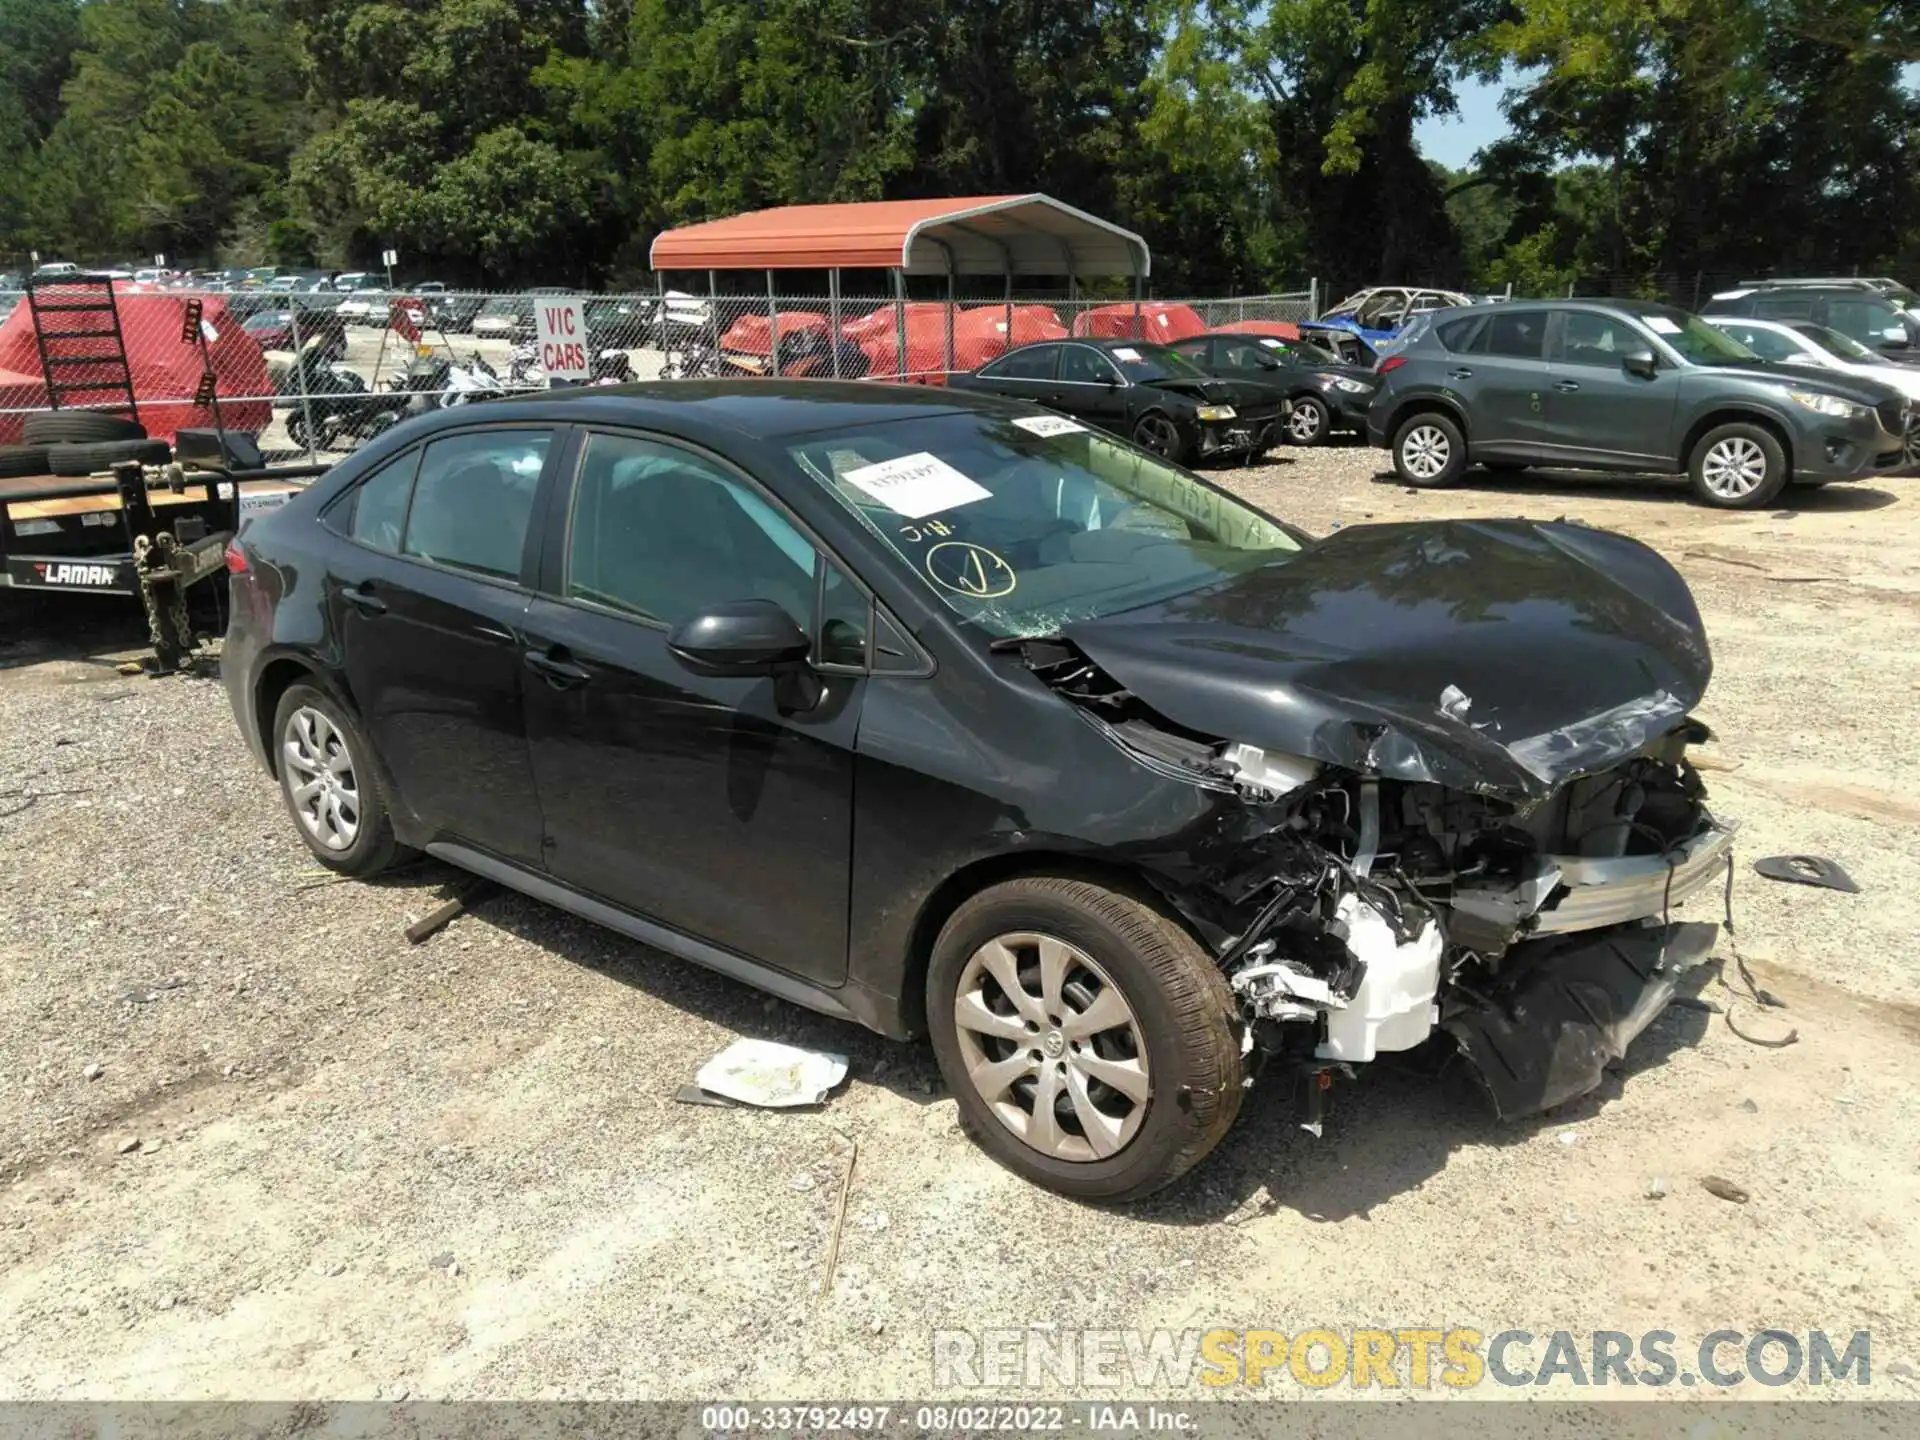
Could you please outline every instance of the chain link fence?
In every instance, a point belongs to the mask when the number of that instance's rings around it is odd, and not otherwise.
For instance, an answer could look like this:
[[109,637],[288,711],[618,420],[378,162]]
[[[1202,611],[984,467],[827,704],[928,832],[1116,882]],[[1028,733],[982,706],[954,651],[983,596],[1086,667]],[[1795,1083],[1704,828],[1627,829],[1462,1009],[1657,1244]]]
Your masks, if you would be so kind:
[[[952,301],[871,294],[702,295],[672,290],[611,294],[554,289],[507,293],[441,290],[325,291],[303,283],[239,291],[116,287],[115,300],[140,420],[152,437],[170,439],[184,428],[219,428],[253,437],[266,459],[335,458],[416,413],[556,384],[725,376],[820,377],[939,384],[1020,344],[1072,336],[1170,341],[1224,326],[1306,320],[1316,311],[1316,291],[1218,298],[1141,300],[1014,293]],[[61,403],[108,408],[112,397],[50,396],[31,307],[20,292],[0,292],[0,445],[20,443],[24,415]],[[542,353],[558,327],[568,327],[573,349]],[[62,384],[87,379],[88,365],[57,374]],[[102,337],[89,342],[103,358],[117,342]],[[58,329],[42,290],[43,325]],[[196,334],[189,305],[197,303],[201,322]],[[542,329],[543,306],[556,322]]]

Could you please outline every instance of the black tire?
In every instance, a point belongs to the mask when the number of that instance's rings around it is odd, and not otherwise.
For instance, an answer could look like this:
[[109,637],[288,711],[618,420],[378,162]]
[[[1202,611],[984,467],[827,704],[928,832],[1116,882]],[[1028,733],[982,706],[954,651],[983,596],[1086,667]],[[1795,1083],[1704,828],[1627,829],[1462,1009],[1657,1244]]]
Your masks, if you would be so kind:
[[[353,711],[316,686],[297,682],[286,690],[277,706],[268,741],[284,802],[299,836],[322,866],[355,878],[369,878],[391,865],[402,854],[392,824],[383,781],[371,745]],[[302,782],[287,748],[296,719],[303,711],[320,715],[345,748],[347,787],[355,803],[355,831],[350,843],[337,847],[324,843],[319,833],[328,823],[307,818],[294,794]]]
[[166,441],[134,439],[118,441],[83,444],[60,444],[49,446],[48,453],[51,474],[75,478],[89,476],[108,469],[114,464],[126,461],[157,465],[168,463],[173,455]]
[[1183,462],[1187,446],[1180,434],[1177,422],[1162,410],[1152,410],[1140,416],[1133,427],[1132,438],[1135,444],[1177,464]]
[[19,478],[51,474],[48,450],[45,446],[21,445],[17,446],[0,446],[0,478]]
[[[1238,1009],[1223,974],[1184,928],[1142,899],[1082,880],[1032,876],[994,885],[963,903],[945,924],[934,946],[928,973],[927,1011],[934,1049],[966,1133],[998,1163],[1033,1183],[1080,1200],[1109,1203],[1131,1202],[1169,1185],[1211,1152],[1234,1123],[1241,1103],[1243,1076]],[[1061,989],[1065,1010],[1080,996],[1099,996],[1108,977],[1132,1012],[1124,1036],[1116,1025],[1098,1033],[1104,1044],[1121,1043],[1121,1058],[1143,1046],[1149,1092],[1136,1101],[1101,1085],[1102,1104],[1144,1109],[1115,1152],[1096,1159],[1063,1078],[1053,1114],[1068,1144],[1080,1135],[1084,1159],[1042,1153],[1009,1127],[970,1076],[966,1047],[975,1046],[975,1062],[994,1060],[971,1027],[964,1041],[956,1017],[960,988],[976,953],[992,941],[1016,934],[1064,941],[1107,973],[1104,977],[1073,967]],[[1045,1067],[1065,1078],[1069,1051],[1085,1053],[1095,1040],[1062,1040],[1064,1026],[1033,1032],[1034,1085]],[[1007,1089],[1004,1102],[1033,1116],[1036,1090]],[[1027,1026],[997,984],[990,991],[1009,1007],[1000,1018]],[[991,1040],[1015,1058],[1028,1041]],[[1028,1005],[1044,1005],[1040,993],[1027,992]],[[1111,1052],[1094,1056],[1113,1064]]]
[[1774,432],[1762,425],[1749,422],[1734,422],[1715,427],[1699,438],[1688,458],[1688,477],[1697,500],[1715,508],[1746,510],[1765,508],[1774,503],[1792,477],[1784,446]]
[[1467,467],[1468,459],[1466,441],[1457,423],[1446,413],[1439,411],[1422,411],[1406,419],[1396,431],[1391,447],[1396,472],[1404,483],[1421,488],[1440,488],[1455,484]]
[[25,419],[23,432],[26,443],[32,446],[49,446],[57,444],[89,444],[147,439],[147,432],[139,423],[117,414],[85,410],[59,410],[29,414]]
[[1311,447],[1324,444],[1330,435],[1332,424],[1331,411],[1324,401],[1314,396],[1300,396],[1293,399],[1291,412],[1286,423],[1286,437],[1289,443],[1302,447]]

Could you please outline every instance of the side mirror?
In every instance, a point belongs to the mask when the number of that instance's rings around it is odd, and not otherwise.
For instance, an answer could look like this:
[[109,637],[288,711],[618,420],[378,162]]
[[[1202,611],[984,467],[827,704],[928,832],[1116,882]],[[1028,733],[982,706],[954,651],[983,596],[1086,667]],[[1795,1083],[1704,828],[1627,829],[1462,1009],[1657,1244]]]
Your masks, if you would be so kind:
[[1622,357],[1622,366],[1627,373],[1643,379],[1653,379],[1658,372],[1658,360],[1651,350],[1641,350],[1628,353]]
[[769,599],[749,599],[712,606],[681,621],[669,632],[668,649],[680,663],[699,674],[746,677],[772,674],[777,669],[804,661],[811,647],[807,636],[784,608]]

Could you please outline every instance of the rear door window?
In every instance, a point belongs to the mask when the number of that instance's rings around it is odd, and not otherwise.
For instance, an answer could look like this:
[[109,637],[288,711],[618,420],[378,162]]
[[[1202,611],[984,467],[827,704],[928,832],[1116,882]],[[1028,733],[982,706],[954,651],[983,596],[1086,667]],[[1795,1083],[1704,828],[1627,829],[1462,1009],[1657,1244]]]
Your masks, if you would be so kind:
[[1544,340],[1547,316],[1545,312],[1519,312],[1503,311],[1492,316],[1481,349],[1490,356],[1532,360],[1542,359],[1544,355]]
[[1121,376],[1105,355],[1087,346],[1074,345],[1063,347],[1061,358],[1059,378],[1065,382],[1093,384],[1119,383]]
[[424,450],[405,529],[403,553],[438,564],[499,579],[517,580],[522,570],[522,557],[538,485],[553,435],[549,431],[488,430],[433,441]]
[[1817,297],[1789,292],[1756,295],[1752,302],[1751,313],[1760,318],[1783,320],[1810,320],[1814,318],[1817,301]]
[[985,368],[980,374],[990,378],[1036,380],[1050,380],[1054,378],[1056,360],[1061,346],[1043,345],[1016,352]]

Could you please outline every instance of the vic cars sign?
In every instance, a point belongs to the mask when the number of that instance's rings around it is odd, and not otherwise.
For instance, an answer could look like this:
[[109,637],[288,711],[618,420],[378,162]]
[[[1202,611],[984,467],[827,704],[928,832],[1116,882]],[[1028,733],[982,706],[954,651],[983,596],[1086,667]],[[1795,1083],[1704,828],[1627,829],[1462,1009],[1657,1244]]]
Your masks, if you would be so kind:
[[576,299],[542,299],[537,302],[536,319],[536,336],[542,367],[550,379],[585,381],[591,378],[590,354],[587,340],[583,301]]

